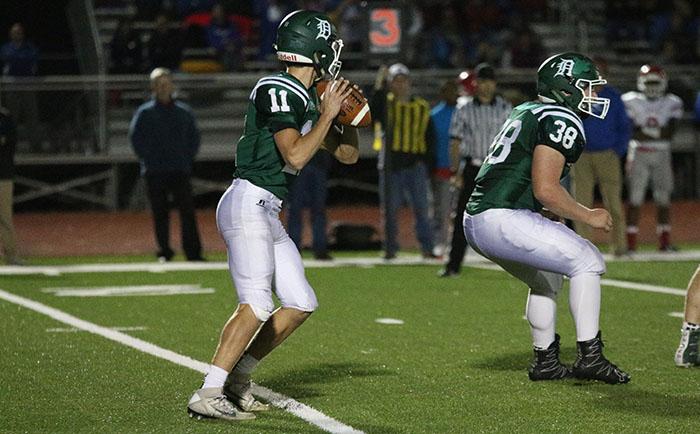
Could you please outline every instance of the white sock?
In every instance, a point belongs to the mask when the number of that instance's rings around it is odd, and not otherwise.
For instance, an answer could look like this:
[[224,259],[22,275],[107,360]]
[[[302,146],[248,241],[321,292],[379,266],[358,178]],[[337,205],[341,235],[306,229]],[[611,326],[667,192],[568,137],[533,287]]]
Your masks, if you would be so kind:
[[555,339],[556,302],[550,297],[534,294],[531,292],[528,298],[526,309],[526,315],[531,327],[531,331],[534,347],[538,349],[547,349]]
[[202,388],[219,387],[223,387],[225,382],[228,375],[227,371],[219,367],[214,365],[210,365],[210,367],[207,374],[206,374]]
[[234,368],[233,372],[238,374],[249,375],[254,371],[260,361],[255,358],[246,352],[239,361]]
[[569,306],[574,320],[577,336],[577,341],[587,341],[596,337],[599,330],[599,320],[601,296],[600,276],[596,274],[585,273],[570,277],[570,289]]

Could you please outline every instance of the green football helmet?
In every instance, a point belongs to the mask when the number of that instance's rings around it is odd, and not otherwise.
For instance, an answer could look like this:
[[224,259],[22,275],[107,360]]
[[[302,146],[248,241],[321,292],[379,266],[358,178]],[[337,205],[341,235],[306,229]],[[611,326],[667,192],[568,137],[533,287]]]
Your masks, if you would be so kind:
[[323,78],[327,73],[333,79],[337,78],[342,64],[339,59],[343,44],[342,40],[338,38],[337,30],[326,15],[318,12],[305,10],[297,10],[287,15],[281,22],[278,28],[276,43],[274,46],[279,60],[283,61],[313,65],[317,73],[317,79]]
[[578,113],[585,113],[603,119],[607,114],[610,103],[609,98],[593,97],[593,87],[605,85],[607,81],[601,77],[593,61],[587,57],[578,53],[568,52],[555,55],[544,61],[538,69],[537,89],[540,99],[546,102],[558,104],[568,107]]

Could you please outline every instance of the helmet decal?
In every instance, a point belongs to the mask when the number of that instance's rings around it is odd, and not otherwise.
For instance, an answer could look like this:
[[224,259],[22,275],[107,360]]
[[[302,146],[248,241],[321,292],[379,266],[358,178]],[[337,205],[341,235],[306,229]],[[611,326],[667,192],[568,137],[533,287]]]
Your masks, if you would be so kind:
[[575,64],[574,60],[568,59],[562,59],[558,65],[556,65],[558,68],[557,72],[554,75],[554,77],[563,76],[567,78],[571,78],[573,73],[573,68]]
[[323,19],[316,17],[318,21],[317,28],[319,32],[317,36],[316,35],[316,39],[322,38],[326,40],[328,40],[331,35],[331,26],[329,22]]

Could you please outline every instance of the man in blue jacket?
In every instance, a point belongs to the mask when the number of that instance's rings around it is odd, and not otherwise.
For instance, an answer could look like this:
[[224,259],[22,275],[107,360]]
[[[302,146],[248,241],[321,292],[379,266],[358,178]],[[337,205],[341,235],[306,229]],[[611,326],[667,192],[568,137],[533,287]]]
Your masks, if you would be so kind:
[[[619,91],[610,85],[606,85],[598,93],[599,97],[610,99],[610,106],[607,116],[602,120],[592,116],[583,121],[587,141],[583,153],[573,169],[573,190],[575,199],[588,208],[592,206],[594,197],[594,186],[598,185],[605,207],[610,212],[613,222],[611,251],[617,256],[625,254],[627,250],[625,234],[625,220],[622,203],[622,190],[623,180],[620,160],[626,153],[631,134],[631,125]],[[584,238],[591,239],[592,231],[590,226],[583,224],[575,224],[576,232]],[[607,64],[601,57],[594,60],[601,74],[607,75]]]
[[182,235],[182,246],[188,261],[202,261],[201,246],[197,226],[190,178],[194,159],[198,151],[200,143],[200,134],[193,114],[189,106],[172,98],[174,87],[170,71],[165,68],[157,68],[149,75],[154,98],[138,107],[130,125],[129,137],[135,152],[139,158],[141,166],[141,172],[145,177],[148,195],[153,213],[156,238],[159,248],[157,256],[161,262],[171,260],[174,254],[169,241],[169,216],[168,195],[172,194],[174,202],[179,209]]

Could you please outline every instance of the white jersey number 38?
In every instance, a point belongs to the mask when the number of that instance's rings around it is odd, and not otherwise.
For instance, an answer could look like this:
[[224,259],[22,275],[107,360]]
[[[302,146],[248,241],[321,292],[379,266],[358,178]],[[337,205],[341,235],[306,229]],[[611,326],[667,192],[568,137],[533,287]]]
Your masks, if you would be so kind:
[[489,149],[489,153],[485,161],[485,163],[492,165],[500,163],[504,161],[510,153],[512,144],[517,139],[522,127],[522,121],[518,119],[509,119],[504,125],[501,130],[496,136]]

